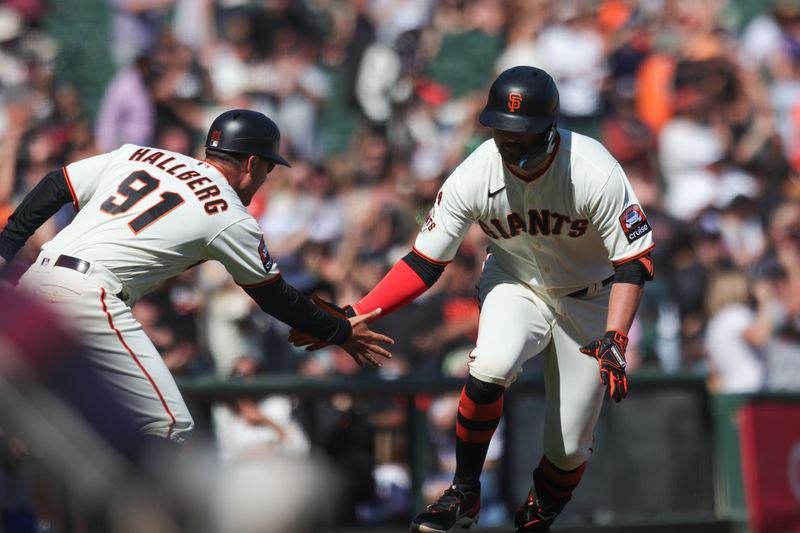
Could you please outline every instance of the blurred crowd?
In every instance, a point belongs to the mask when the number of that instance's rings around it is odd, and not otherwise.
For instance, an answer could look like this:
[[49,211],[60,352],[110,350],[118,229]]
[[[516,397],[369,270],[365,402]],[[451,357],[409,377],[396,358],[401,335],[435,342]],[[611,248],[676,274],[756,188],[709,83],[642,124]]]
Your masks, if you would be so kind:
[[[500,71],[520,63],[542,67],[554,77],[561,93],[561,126],[600,139],[623,166],[654,228],[656,278],[648,287],[631,335],[629,369],[705,375],[713,392],[800,390],[800,1],[769,0],[743,17],[745,1],[699,0],[105,0],[107,41],[90,53],[107,56],[112,72],[95,101],[75,81],[58,76],[81,58],[59,54],[87,37],[52,35],[46,0],[7,0],[0,8],[0,228],[23,196],[52,168],[131,142],[199,155],[209,121],[225,108],[256,108],[277,121],[292,168],[278,168],[250,207],[285,278],[300,290],[346,304],[359,300],[408,249],[444,177],[491,132],[477,124],[489,84]],[[475,227],[438,283],[420,299],[381,320],[379,330],[395,338],[394,358],[377,371],[361,368],[336,347],[308,354],[286,344],[287,327],[259,311],[218,265],[208,263],[189,270],[137,304],[134,312],[176,376],[214,374],[223,379],[246,379],[263,372],[322,377],[372,371],[387,379],[410,374],[427,377],[465,375],[467,354],[477,335],[477,282],[488,239]],[[353,502],[340,522],[362,523],[406,516],[409,501],[402,401],[366,405],[340,394],[313,414],[288,396],[228,403],[212,410],[224,456],[232,461],[262,446],[305,455],[314,444],[349,469]],[[42,228],[16,260],[18,273],[37,256],[38,246],[71,220],[70,205]],[[428,410],[432,434],[449,431],[454,423],[435,404]],[[446,438],[434,439],[443,472],[449,471]]]

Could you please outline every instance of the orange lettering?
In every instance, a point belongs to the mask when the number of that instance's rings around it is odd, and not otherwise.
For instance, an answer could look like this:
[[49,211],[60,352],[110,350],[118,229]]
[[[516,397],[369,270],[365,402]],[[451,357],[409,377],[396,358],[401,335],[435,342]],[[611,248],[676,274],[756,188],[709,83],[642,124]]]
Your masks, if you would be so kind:
[[216,199],[211,201],[204,204],[205,211],[209,214],[215,214],[222,211],[226,211],[228,207],[227,202],[223,199]]

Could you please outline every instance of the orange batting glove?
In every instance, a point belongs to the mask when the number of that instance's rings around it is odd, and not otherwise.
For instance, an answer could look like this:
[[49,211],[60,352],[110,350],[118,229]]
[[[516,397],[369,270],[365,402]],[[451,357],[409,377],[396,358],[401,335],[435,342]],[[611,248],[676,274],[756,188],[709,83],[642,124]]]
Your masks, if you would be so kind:
[[611,330],[606,332],[605,336],[591,342],[580,349],[581,352],[596,359],[600,367],[601,382],[607,387],[609,396],[618,402],[627,396],[628,388],[628,382],[625,370],[626,366],[625,353],[628,343],[628,337],[623,333]]

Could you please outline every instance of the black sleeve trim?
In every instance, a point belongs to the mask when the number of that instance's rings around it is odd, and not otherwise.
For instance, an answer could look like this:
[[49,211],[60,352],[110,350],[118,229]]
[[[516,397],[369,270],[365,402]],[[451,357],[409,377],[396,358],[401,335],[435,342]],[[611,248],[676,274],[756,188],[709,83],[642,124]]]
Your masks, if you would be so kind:
[[8,223],[0,234],[0,256],[9,261],[15,256],[34,232],[60,209],[64,205],[72,202],[72,195],[65,176],[61,169],[49,173],[28,193],[9,219]]
[[249,294],[264,311],[281,321],[298,330],[330,343],[341,345],[349,339],[352,334],[352,328],[349,321],[330,314],[321,309],[281,278],[275,282],[253,287],[242,287]]
[[430,261],[418,254],[412,251],[402,258],[402,259],[422,280],[429,289],[439,278],[445,269],[445,264],[438,264]]
[[614,283],[627,283],[639,285],[643,285],[647,281],[653,280],[652,276],[644,264],[638,259],[630,261],[615,266]]

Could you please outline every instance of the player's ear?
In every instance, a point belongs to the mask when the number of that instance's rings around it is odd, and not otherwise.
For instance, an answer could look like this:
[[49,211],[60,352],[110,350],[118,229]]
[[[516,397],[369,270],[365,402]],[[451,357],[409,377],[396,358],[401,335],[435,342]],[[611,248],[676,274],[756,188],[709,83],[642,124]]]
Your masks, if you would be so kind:
[[254,155],[249,155],[246,161],[246,170],[248,173],[252,173],[259,160],[259,157]]

